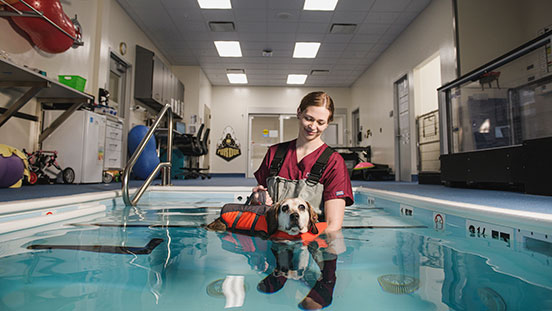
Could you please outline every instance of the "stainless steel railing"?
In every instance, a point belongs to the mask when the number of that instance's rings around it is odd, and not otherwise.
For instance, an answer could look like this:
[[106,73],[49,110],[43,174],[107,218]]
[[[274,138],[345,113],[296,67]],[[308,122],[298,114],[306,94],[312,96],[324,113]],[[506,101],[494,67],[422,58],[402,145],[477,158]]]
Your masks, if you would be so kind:
[[[173,134],[173,120],[172,111],[169,104],[166,104],[160,112],[154,122],[128,162],[123,172],[122,185],[122,192],[123,200],[126,206],[135,206],[147,188],[162,168],[162,186],[171,186],[171,166],[172,156]],[[167,162],[163,162],[159,163],[135,194],[133,198],[130,198],[129,191],[129,183],[130,173],[137,160],[145,148],[146,144],[159,126],[160,123],[165,114],[167,115],[168,126],[167,131]]]

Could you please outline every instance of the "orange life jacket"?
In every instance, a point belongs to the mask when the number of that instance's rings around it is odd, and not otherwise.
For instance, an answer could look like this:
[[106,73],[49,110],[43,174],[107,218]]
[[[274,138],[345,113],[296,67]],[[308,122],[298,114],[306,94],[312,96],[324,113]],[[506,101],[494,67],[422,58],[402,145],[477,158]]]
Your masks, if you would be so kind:
[[[221,218],[226,225],[228,231],[249,234],[255,234],[268,235],[268,228],[265,213],[271,207],[264,205],[252,205],[234,204],[230,203],[224,205],[221,211]],[[296,235],[290,235],[282,231],[278,231],[269,237],[272,239],[283,240],[302,240],[307,243],[315,240],[327,227],[327,222],[320,222],[315,224],[319,232],[315,234],[310,231]]]

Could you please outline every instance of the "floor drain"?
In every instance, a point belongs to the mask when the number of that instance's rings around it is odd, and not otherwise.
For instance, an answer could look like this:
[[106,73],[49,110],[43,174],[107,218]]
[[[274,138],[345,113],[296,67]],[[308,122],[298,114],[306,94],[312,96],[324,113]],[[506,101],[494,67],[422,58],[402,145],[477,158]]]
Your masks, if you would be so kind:
[[206,289],[207,290],[207,294],[212,297],[224,297],[223,291],[222,289],[222,285],[224,281],[224,279],[220,279],[215,281],[214,281],[209,284]]
[[477,292],[483,303],[489,311],[506,311],[506,304],[502,296],[492,289],[487,287],[482,288],[478,288]]
[[387,274],[389,275],[383,275],[378,277],[378,281],[383,290],[390,293],[397,294],[407,294],[411,293],[415,291],[419,288],[419,280],[413,277],[404,275]]

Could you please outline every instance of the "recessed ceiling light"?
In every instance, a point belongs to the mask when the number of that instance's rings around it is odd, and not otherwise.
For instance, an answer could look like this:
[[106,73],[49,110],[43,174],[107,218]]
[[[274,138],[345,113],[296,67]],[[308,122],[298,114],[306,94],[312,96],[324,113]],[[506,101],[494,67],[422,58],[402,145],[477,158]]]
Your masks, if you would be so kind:
[[198,0],[198,3],[201,9],[232,9],[231,5],[230,0]]
[[303,10],[307,10],[326,11],[331,11],[335,10],[338,0],[305,0],[304,6]]
[[237,73],[227,73],[227,76],[230,83],[235,84],[247,84],[248,82],[246,74],[241,73],[235,74]]
[[293,58],[315,58],[316,56],[321,43],[317,42],[296,42],[293,55]]
[[218,52],[220,57],[242,57],[241,49],[240,47],[240,43],[237,41],[214,41],[217,51]]
[[307,77],[307,75],[305,74],[289,74],[287,80],[287,84],[305,84]]

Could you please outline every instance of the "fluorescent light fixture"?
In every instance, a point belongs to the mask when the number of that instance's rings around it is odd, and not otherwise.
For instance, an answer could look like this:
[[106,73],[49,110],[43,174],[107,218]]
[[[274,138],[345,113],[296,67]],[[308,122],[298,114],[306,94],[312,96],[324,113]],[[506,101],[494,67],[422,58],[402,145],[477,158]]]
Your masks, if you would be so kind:
[[337,4],[338,0],[305,0],[303,11],[304,10],[326,11],[334,11]]
[[242,74],[227,73],[227,76],[230,83],[235,84],[247,84],[248,82],[246,74],[240,73]]
[[214,43],[218,52],[220,57],[242,57],[242,55],[240,45],[238,41],[214,41]]
[[305,84],[307,77],[307,75],[305,74],[289,74],[287,80],[287,84]]
[[321,43],[317,42],[296,42],[293,54],[293,58],[315,58],[316,56]]
[[198,3],[201,9],[232,9],[231,5],[230,0],[198,0]]

